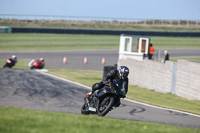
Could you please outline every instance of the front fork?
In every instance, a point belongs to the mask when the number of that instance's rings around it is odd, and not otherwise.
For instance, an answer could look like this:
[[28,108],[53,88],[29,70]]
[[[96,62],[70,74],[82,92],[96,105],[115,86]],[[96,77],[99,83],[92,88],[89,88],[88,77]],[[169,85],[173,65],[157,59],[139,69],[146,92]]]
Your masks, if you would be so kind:
[[99,100],[96,96],[95,98],[95,95],[92,95],[89,99],[86,95],[85,99],[85,103],[88,107],[89,109],[89,107],[96,108],[96,109],[98,113],[99,104]]

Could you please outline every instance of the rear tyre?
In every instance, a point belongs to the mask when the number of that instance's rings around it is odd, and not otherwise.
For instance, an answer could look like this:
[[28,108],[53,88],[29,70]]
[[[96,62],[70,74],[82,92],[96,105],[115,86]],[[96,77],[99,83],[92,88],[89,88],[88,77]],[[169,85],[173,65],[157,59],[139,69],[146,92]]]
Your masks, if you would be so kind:
[[105,116],[112,108],[115,102],[115,98],[111,96],[108,96],[103,99],[102,100],[99,105],[98,114],[98,116]]

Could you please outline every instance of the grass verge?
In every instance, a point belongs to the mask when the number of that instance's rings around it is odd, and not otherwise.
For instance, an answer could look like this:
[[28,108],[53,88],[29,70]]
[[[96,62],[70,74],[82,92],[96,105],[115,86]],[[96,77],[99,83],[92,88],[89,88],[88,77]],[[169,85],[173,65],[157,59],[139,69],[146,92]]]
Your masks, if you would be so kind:
[[[14,34],[5,34],[1,33],[0,36],[0,51],[45,51],[66,50],[76,50],[97,49],[119,49],[119,42],[120,36],[115,36],[109,35],[111,36],[103,35],[86,35],[80,34],[82,35],[64,34],[36,34],[32,33],[28,34],[20,34],[22,33]],[[177,37],[151,37],[151,41],[157,49],[164,48],[200,48],[200,38],[196,37],[183,37],[185,38]]]
[[170,61],[177,62],[179,60],[184,60],[196,62],[200,62],[200,57],[191,57],[187,58],[174,58],[170,59]]
[[180,133],[187,132],[191,132],[195,133],[200,132],[200,129],[196,129],[180,127],[165,125],[153,123],[143,122],[139,122],[126,120],[122,120],[103,117],[89,116],[85,116],[76,114],[70,114],[54,112],[38,111],[8,107],[4,107],[0,106],[0,132],[7,133],[13,132],[14,133],[61,133],[65,132],[70,133],[103,133],[101,132],[108,133],[112,133],[143,132],[153,133],[158,132],[175,132]]

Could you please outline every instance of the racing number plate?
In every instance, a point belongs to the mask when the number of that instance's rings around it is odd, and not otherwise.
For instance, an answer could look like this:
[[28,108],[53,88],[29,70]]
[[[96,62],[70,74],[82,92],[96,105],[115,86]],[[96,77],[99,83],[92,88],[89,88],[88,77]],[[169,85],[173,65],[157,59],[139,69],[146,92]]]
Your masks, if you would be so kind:
[[96,108],[89,107],[89,110],[95,112],[96,112]]

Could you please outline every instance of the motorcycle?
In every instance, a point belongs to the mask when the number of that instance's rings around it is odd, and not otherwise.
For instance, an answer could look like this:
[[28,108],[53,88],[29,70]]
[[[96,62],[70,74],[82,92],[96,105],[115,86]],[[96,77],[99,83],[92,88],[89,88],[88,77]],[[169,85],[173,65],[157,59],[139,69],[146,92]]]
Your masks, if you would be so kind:
[[16,63],[17,61],[12,59],[8,59],[7,58],[6,63],[3,67],[4,68],[9,67],[7,68],[12,68]]
[[42,69],[44,67],[45,63],[43,62],[39,63],[38,60],[34,60],[34,59],[30,61],[28,65],[30,68],[31,69],[35,68],[36,69]]
[[123,80],[119,79],[114,79],[112,83],[111,84],[107,84],[102,88],[96,91],[88,98],[87,94],[86,97],[84,99],[85,101],[81,109],[81,113],[85,115],[94,114],[98,115],[99,116],[104,116],[110,111],[114,108],[112,107],[118,107],[120,104],[120,98],[125,98],[126,95],[125,90],[123,87]]

